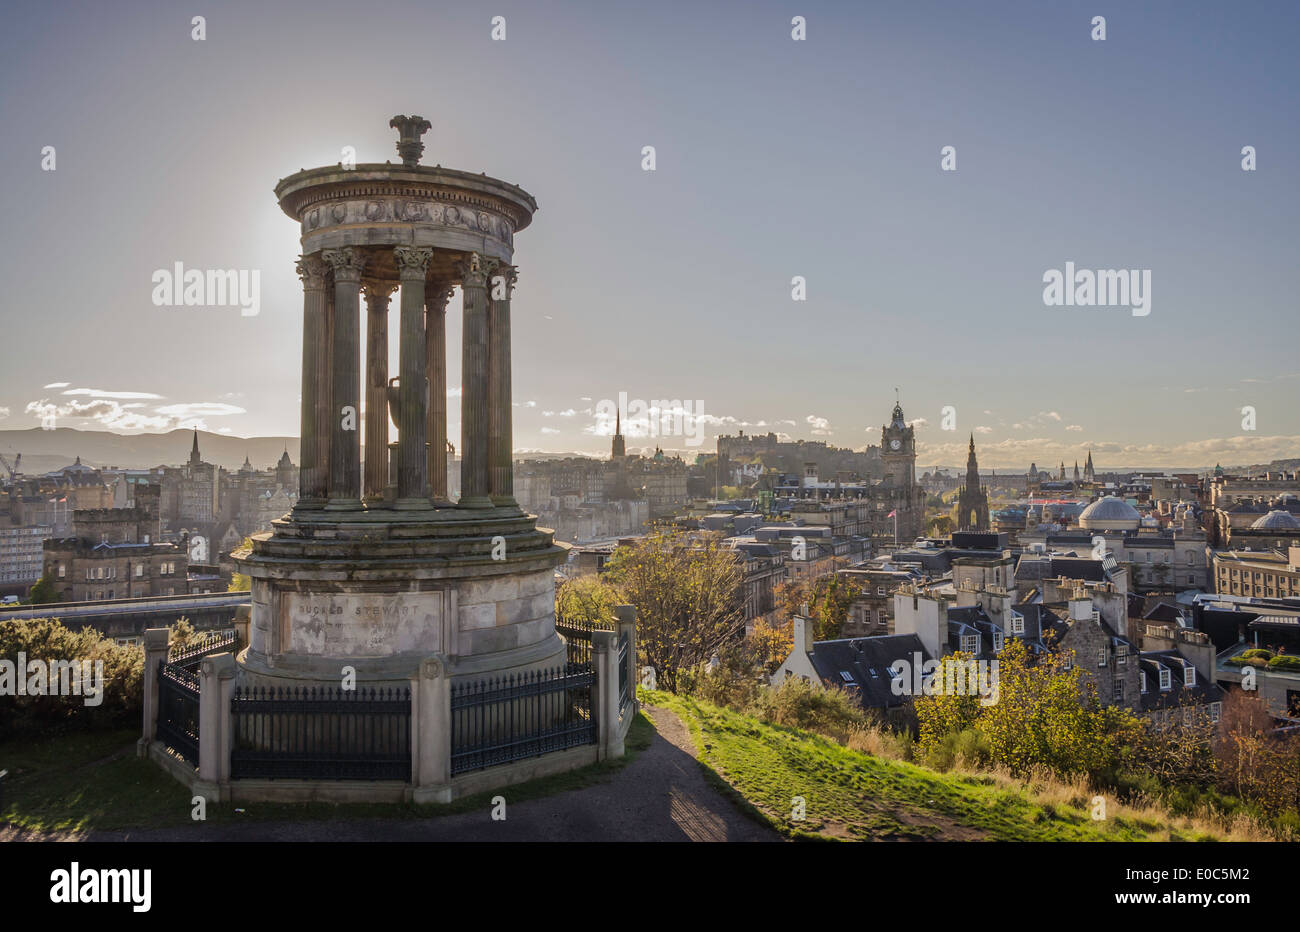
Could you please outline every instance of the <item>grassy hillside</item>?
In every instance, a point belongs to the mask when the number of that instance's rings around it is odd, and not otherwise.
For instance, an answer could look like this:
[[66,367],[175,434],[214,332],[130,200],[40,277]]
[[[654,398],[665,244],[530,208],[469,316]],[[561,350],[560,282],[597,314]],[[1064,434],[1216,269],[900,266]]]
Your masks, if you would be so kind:
[[[1040,783],[1027,786],[1002,775],[939,773],[906,763],[872,756],[810,733],[775,726],[715,705],[662,692],[643,692],[643,701],[677,712],[692,733],[702,764],[753,813],[790,837],[849,840],[1164,841],[1242,838],[1189,820],[1173,819],[1155,809],[1136,809],[1107,798],[1105,820],[1092,819],[1092,795],[1081,786]],[[794,820],[795,796],[804,798],[804,821]]]

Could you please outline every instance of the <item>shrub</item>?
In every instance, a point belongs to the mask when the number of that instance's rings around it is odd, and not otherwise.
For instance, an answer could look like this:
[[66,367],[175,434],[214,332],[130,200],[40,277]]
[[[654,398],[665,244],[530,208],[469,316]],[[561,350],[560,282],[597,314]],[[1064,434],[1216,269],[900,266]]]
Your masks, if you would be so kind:
[[[56,619],[31,619],[0,622],[0,659],[17,663],[19,653],[28,665],[33,661],[90,661],[92,682],[98,682],[97,663],[102,663],[102,701],[97,705],[87,705],[82,695],[0,696],[0,736],[73,727],[117,728],[139,724],[141,712],[144,654],[141,648],[120,646],[88,626],[74,632]],[[204,639],[183,616],[169,629],[173,649],[184,649]]]
[[1267,667],[1271,670],[1300,671],[1300,657],[1294,656],[1276,656],[1268,662]]
[[950,770],[955,767],[970,770],[983,768],[989,764],[992,756],[987,739],[978,729],[968,728],[958,732],[953,732],[931,741],[925,747],[923,759],[926,765],[941,772]]
[[1243,658],[1261,658],[1265,660],[1271,660],[1273,657],[1273,652],[1269,650],[1261,648],[1252,648],[1242,652],[1239,656]]
[[816,732],[844,743],[851,732],[866,725],[869,720],[852,696],[838,687],[825,689],[811,685],[798,678],[792,678],[775,687],[767,687],[759,690],[752,705],[752,714],[768,723]]
[[57,661],[90,661],[93,679],[97,681],[96,665],[102,662],[103,690],[102,701],[96,706],[87,705],[83,696],[51,695],[6,696],[0,706],[0,731],[7,734],[72,725],[103,727],[120,727],[138,720],[142,701],[141,680],[143,669],[143,652],[137,647],[120,647],[89,627],[74,632],[55,619],[34,619],[0,622],[0,658],[17,663],[20,652],[27,663]]

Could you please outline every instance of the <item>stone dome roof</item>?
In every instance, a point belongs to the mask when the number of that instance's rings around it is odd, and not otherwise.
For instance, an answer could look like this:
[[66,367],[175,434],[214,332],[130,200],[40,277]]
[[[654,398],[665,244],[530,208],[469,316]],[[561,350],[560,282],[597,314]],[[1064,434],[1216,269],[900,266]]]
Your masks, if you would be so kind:
[[1269,512],[1257,520],[1251,525],[1252,529],[1275,530],[1300,530],[1300,521],[1286,511],[1276,509]]
[[1079,523],[1083,528],[1098,529],[1130,529],[1138,527],[1140,516],[1136,509],[1120,498],[1109,496],[1099,499],[1086,507],[1079,516]]

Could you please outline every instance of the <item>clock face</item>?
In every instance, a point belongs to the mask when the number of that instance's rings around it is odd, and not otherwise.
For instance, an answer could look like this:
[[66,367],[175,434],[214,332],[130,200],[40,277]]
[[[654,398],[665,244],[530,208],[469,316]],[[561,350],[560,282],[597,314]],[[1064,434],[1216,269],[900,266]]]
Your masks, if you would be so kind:
[[892,439],[890,444],[891,449],[896,450],[900,449],[902,443],[897,439]]

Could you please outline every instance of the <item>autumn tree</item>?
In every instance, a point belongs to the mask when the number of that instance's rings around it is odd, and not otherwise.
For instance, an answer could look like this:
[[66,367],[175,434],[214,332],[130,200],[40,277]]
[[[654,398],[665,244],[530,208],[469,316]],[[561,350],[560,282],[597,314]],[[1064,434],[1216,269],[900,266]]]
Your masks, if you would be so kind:
[[618,548],[605,567],[607,581],[621,593],[623,601],[637,608],[637,639],[644,661],[655,669],[658,684],[675,691],[679,671],[710,660],[724,645],[743,636],[744,616],[741,589],[743,576],[742,565],[735,552],[721,547],[717,539],[686,542],[660,534],[649,536],[632,545]]
[[782,665],[789,656],[793,648],[793,622],[789,621],[774,626],[761,619],[756,622],[748,639],[755,655],[766,673],[772,674]]
[[576,623],[597,625],[612,628],[615,617],[614,607],[623,602],[616,588],[600,575],[584,575],[562,582],[556,589],[556,618]]
[[1078,774],[1097,776],[1117,768],[1140,735],[1141,723],[1126,708],[1101,705],[1093,682],[1059,651],[1034,657],[1021,639],[1012,639],[998,656],[997,701],[980,707],[978,727],[988,741],[992,758],[1019,775],[1028,775],[1034,767],[1045,767],[1061,775]]
[[861,594],[861,585],[837,572],[812,579],[795,580],[777,585],[775,596],[784,616],[790,618],[797,614],[803,614],[805,605],[814,625],[814,636],[816,640],[833,640],[841,637],[854,599]]

